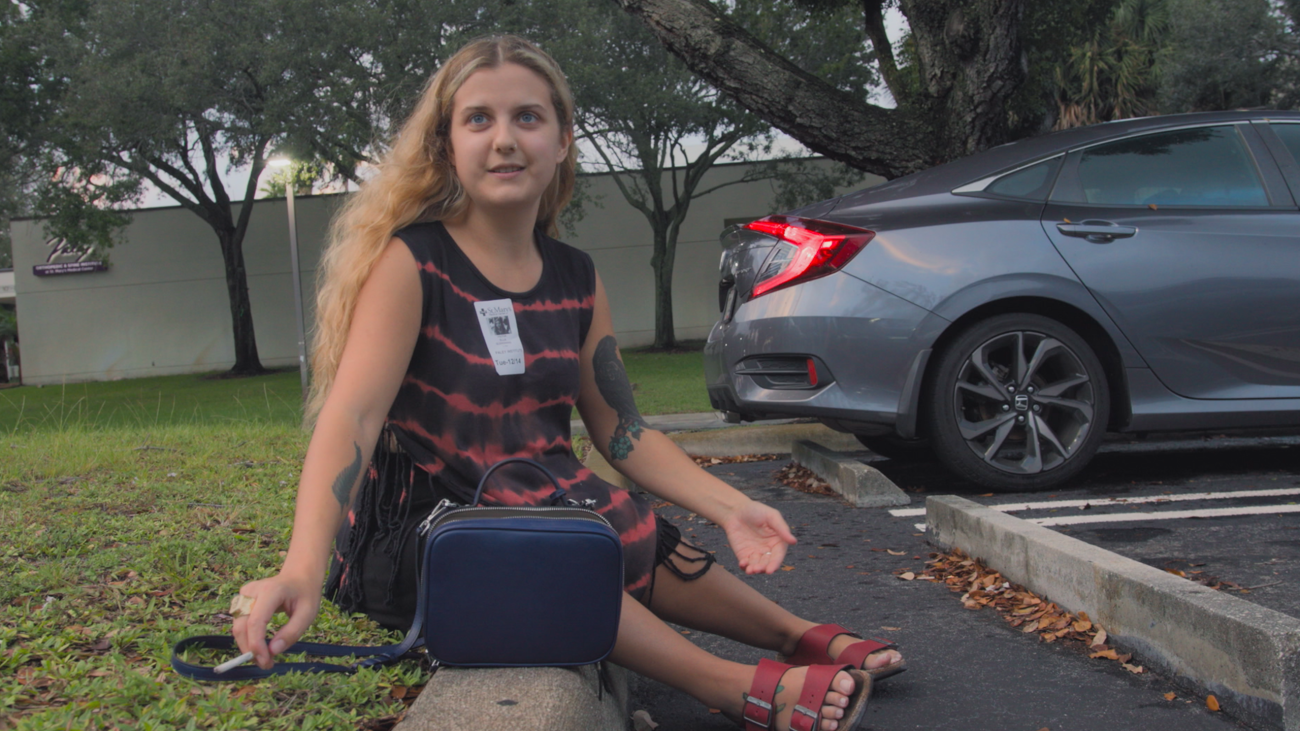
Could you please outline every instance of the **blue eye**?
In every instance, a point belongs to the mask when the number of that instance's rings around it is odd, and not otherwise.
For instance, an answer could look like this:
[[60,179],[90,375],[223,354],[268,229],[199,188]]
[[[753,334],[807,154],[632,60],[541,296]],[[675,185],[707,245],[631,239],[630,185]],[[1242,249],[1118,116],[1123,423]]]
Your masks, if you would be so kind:
[[476,125],[483,124],[487,122],[487,118],[485,114],[479,113],[474,113],[468,120],[470,124]]
[[539,117],[535,114],[531,112],[525,112],[520,115],[520,121],[527,124],[535,123],[539,121]]

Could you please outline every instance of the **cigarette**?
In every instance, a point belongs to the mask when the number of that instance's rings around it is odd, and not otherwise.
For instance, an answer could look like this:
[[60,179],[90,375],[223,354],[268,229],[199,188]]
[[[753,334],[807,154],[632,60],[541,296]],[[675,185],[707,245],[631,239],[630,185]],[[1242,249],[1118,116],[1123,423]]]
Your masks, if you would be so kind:
[[247,652],[214,668],[215,674],[223,674],[228,671],[247,663],[253,659],[254,655],[252,652]]

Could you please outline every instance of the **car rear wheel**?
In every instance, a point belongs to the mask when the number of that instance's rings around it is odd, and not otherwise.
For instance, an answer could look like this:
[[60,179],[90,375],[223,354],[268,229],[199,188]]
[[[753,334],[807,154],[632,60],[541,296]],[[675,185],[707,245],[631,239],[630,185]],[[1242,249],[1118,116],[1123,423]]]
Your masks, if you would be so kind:
[[919,461],[929,458],[932,454],[927,440],[921,439],[905,439],[890,435],[875,435],[871,436],[859,434],[855,436],[860,443],[869,450],[883,457],[897,461]]
[[1044,489],[1067,481],[1087,465],[1102,442],[1109,411],[1109,391],[1102,364],[1085,340],[1061,322],[1033,314],[1006,314],[983,320],[965,330],[941,352],[929,387],[927,417],[933,452],[952,471],[990,489],[1008,491]]

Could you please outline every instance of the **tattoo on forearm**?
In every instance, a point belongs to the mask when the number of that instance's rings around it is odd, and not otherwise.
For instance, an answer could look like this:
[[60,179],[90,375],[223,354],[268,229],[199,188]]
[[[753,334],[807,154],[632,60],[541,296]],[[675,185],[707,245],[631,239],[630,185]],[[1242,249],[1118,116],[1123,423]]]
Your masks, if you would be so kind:
[[594,377],[600,393],[608,405],[616,411],[619,420],[609,444],[609,452],[616,461],[626,459],[634,448],[633,439],[639,440],[642,430],[649,426],[637,411],[631,385],[622,363],[618,358],[616,341],[613,336],[605,336],[597,345],[593,358]]
[[362,454],[358,445],[354,443],[355,456],[352,463],[340,471],[333,484],[332,491],[341,508],[346,509],[350,502],[352,490],[362,469]]

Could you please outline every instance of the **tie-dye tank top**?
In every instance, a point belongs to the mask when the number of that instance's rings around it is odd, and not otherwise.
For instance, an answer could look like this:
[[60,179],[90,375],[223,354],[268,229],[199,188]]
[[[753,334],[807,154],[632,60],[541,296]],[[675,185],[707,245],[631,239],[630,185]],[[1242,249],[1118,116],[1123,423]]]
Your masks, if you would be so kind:
[[[533,289],[520,293],[504,291],[487,280],[457,246],[440,222],[411,225],[395,234],[408,246],[419,267],[423,293],[423,316],[416,346],[362,489],[339,535],[327,593],[346,610],[355,609],[362,596],[360,571],[372,574],[414,549],[401,530],[446,495],[468,503],[485,469],[507,457],[527,457],[548,466],[572,498],[582,502],[606,517],[623,538],[626,588],[637,599],[648,589],[656,560],[657,520],[645,499],[601,480],[574,457],[569,424],[580,386],[579,354],[592,320],[596,275],[589,255],[539,233],[536,238],[543,262],[543,274]],[[509,299],[523,352],[524,373],[499,376],[476,305]],[[543,504],[554,490],[536,469],[514,464],[496,472],[485,489],[485,503],[503,505]],[[368,587],[380,578],[374,575],[363,578]],[[390,575],[387,595],[395,593]]]

